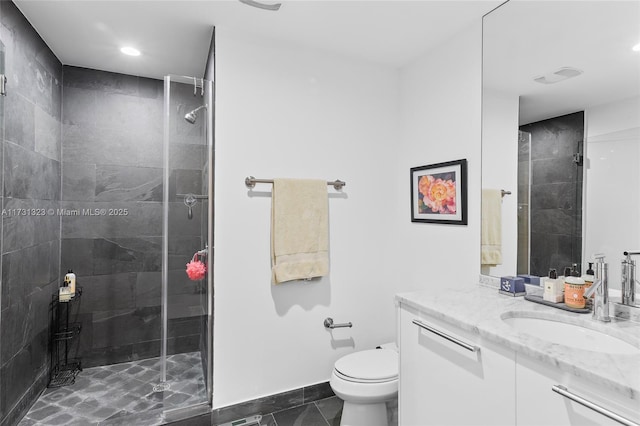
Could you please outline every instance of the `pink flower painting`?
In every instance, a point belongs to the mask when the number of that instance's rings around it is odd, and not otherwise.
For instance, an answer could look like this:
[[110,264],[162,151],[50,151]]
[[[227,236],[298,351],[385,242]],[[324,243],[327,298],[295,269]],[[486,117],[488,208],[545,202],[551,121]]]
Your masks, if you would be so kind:
[[418,197],[418,213],[434,213],[446,215],[449,214],[456,214],[456,190],[455,173],[441,173],[437,174],[428,174],[419,176],[418,185],[419,194]]
[[436,223],[451,225],[467,225],[467,172],[467,159],[457,160],[411,168],[411,222]]

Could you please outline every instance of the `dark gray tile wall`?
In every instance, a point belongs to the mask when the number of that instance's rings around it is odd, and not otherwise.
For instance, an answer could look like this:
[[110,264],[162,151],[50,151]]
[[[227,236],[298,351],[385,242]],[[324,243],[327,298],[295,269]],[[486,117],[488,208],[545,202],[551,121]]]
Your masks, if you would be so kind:
[[[65,66],[62,126],[62,205],[70,214],[62,216],[61,266],[63,270],[73,269],[83,290],[78,314],[83,326],[78,353],[87,367],[158,356],[160,352],[163,191],[163,81],[69,66]],[[176,193],[201,193],[204,150],[203,127],[184,122],[184,114],[200,104],[202,98],[193,95],[193,85],[172,86],[171,109],[176,112],[171,123],[171,133],[169,194],[173,201],[169,203],[169,343],[169,353],[198,351],[203,311],[200,307],[206,288],[202,283],[188,281],[184,269],[194,252],[203,248],[201,234],[202,202],[195,207],[193,220],[188,220],[186,207]]]
[[0,425],[12,425],[27,411],[47,384],[50,362],[49,347],[51,303],[53,295],[57,290],[60,273],[60,220],[54,212],[59,208],[61,184],[61,125],[62,65],[11,1],[0,1],[0,40],[4,46],[4,72],[7,77],[7,96],[0,99],[2,114],[1,154],[2,160],[2,251],[1,255],[2,297],[0,337]]
[[583,166],[574,163],[574,154],[583,152],[584,122],[584,112],[579,112],[521,126],[520,130],[531,133],[531,168],[530,221],[531,225],[530,244],[530,273],[534,275],[546,276],[550,268],[556,268],[561,275],[564,267],[577,263],[581,267],[582,229],[582,200]]

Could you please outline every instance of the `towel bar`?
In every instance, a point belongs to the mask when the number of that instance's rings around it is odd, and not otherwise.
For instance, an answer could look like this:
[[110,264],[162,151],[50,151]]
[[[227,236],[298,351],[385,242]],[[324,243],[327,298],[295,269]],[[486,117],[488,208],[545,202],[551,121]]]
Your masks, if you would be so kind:
[[[271,179],[258,179],[252,176],[250,176],[245,178],[245,185],[249,188],[254,188],[256,183],[269,183],[273,184],[275,180]],[[330,185],[334,187],[334,189],[339,190],[343,188],[346,184],[346,182],[339,180],[333,181],[327,181],[327,185]]]

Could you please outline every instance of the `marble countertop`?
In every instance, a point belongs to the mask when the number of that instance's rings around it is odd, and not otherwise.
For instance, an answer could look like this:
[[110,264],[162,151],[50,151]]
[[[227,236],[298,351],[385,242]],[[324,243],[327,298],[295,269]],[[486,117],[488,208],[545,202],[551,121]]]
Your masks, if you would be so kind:
[[590,314],[577,314],[527,301],[522,297],[512,297],[499,294],[497,289],[481,286],[477,287],[403,293],[396,295],[396,302],[410,307],[442,321],[453,325],[488,340],[529,356],[548,365],[554,365],[562,370],[640,401],[640,355],[630,354],[614,354],[596,350],[589,351],[549,342],[540,337],[518,331],[503,321],[504,317],[512,316],[541,318],[579,325],[617,337],[640,349],[640,323],[612,318],[610,324],[594,320]]

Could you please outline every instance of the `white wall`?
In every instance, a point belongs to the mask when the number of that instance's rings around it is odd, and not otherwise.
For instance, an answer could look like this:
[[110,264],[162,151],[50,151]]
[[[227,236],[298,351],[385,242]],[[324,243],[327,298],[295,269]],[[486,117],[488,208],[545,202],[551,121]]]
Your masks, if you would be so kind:
[[[479,271],[480,201],[481,20],[477,24],[401,71],[308,49],[236,34],[223,28],[216,27],[216,171],[214,369],[214,408],[329,380],[334,361],[347,353],[396,339],[393,296],[398,292],[449,286],[475,286]],[[274,286],[270,284],[270,185],[260,185],[250,192],[242,184],[248,174],[259,178],[300,177],[346,180],[344,197],[330,189],[330,276],[314,283],[291,283]],[[410,167],[464,158],[469,162],[468,226],[410,223]],[[326,331],[321,323],[328,315],[338,322],[353,321],[353,328]]]
[[482,98],[483,109],[482,114],[482,188],[491,189],[504,189],[512,193],[502,198],[502,264],[494,266],[485,266],[481,269],[483,274],[497,276],[516,275],[517,267],[518,224],[517,220],[518,182],[518,108],[519,100],[517,95],[508,94],[485,88]]
[[[479,19],[474,25],[428,53],[418,61],[402,70],[401,81],[401,144],[397,146],[395,172],[395,189],[389,198],[393,207],[394,243],[397,247],[393,264],[400,291],[477,285],[480,268],[480,226],[481,92],[481,23]],[[409,168],[464,158],[468,161],[468,226],[415,223],[410,222]]]
[[[395,190],[391,182],[390,156],[398,142],[398,72],[390,68],[294,46],[236,34],[224,28],[216,27],[216,125],[215,216],[214,406],[219,407],[328,380],[335,360],[351,351],[369,348],[394,339],[395,333],[393,264],[389,261],[391,235],[389,194]],[[249,174],[259,178],[291,177],[345,180],[347,184],[341,195],[330,187],[330,276],[313,283],[296,282],[272,286],[270,268],[270,221],[271,185],[260,184],[251,192],[243,184]],[[353,321],[353,328],[326,331],[322,320],[330,316],[337,322]]]
[[604,253],[609,264],[609,287],[620,288],[620,261],[623,257],[623,251],[640,250],[640,160],[640,96],[620,101],[589,108],[586,112],[586,144],[587,168],[585,180],[586,184],[584,207],[584,262],[591,261],[593,253]]

